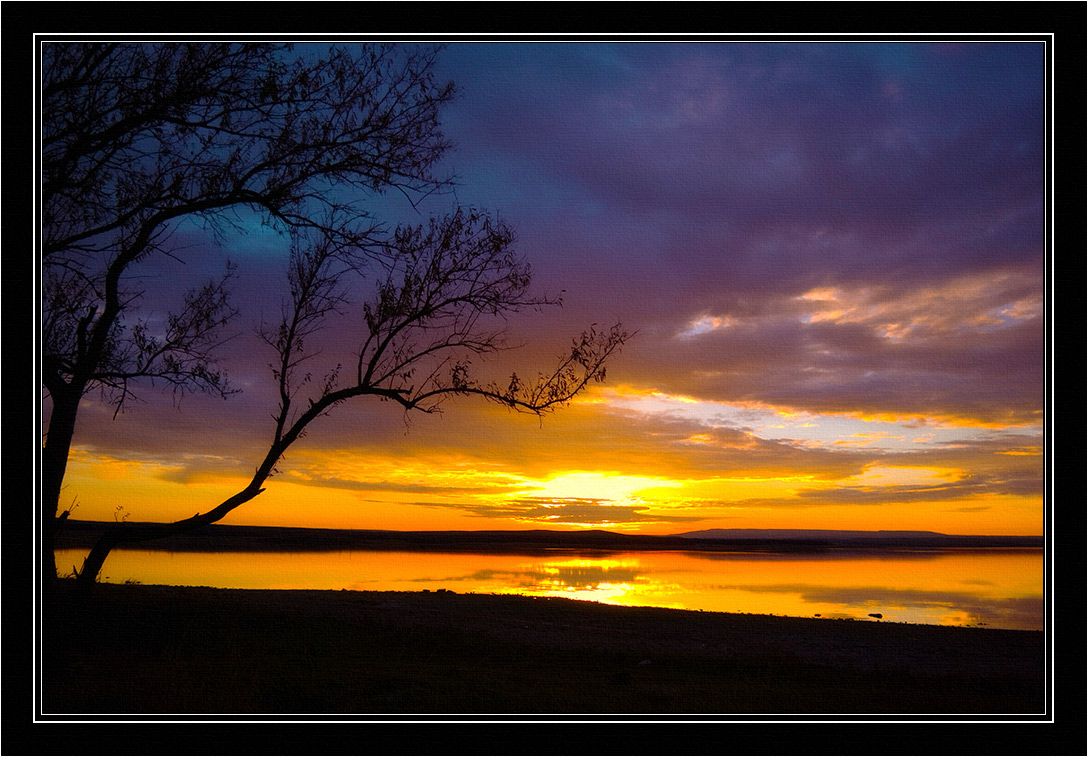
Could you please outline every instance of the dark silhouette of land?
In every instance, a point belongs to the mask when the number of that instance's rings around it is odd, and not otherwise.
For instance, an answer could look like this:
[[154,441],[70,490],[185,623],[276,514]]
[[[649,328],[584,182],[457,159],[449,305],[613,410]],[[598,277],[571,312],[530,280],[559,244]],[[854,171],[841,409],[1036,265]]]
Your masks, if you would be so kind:
[[[42,618],[42,700],[45,713],[193,713],[610,714],[614,713],[819,714],[1007,714],[1026,717],[1046,711],[1046,652],[1044,632],[623,607],[555,598],[430,592],[281,591],[101,584],[85,597],[66,581]],[[1043,540],[1032,537],[971,537],[921,533],[767,532],[640,536],[606,532],[511,531],[417,532],[250,527],[218,524],[138,546],[171,551],[289,551],[368,550],[540,554],[653,550],[835,554],[858,550],[1039,549]],[[91,546],[103,530],[126,525],[74,521],[61,533],[61,546]]]
[[[132,544],[132,548],[168,551],[403,551],[466,553],[511,553],[532,555],[561,550],[609,551],[788,552],[814,553],[852,550],[1041,549],[1045,544],[1042,536],[966,536],[913,531],[719,530],[665,536],[635,535],[596,530],[570,532],[547,530],[414,531],[352,530],[243,526],[215,524],[157,540]],[[70,520],[56,538],[58,548],[89,548],[106,529],[133,527],[137,525]]]
[[550,714],[645,713],[668,714],[979,714],[1030,717],[1046,709],[1045,638],[1042,632],[797,618],[625,607],[553,598],[425,592],[272,591],[101,584],[90,599],[62,588],[56,605],[43,620],[41,693],[44,715],[173,713],[366,714]]

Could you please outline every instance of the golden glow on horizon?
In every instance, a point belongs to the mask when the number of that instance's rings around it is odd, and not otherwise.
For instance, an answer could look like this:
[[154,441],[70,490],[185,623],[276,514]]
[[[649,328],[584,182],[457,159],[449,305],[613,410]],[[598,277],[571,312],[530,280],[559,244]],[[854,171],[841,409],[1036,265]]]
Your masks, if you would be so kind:
[[[320,453],[309,452],[303,469],[293,468],[268,482],[265,493],[231,513],[223,522],[329,528],[373,528],[399,530],[453,530],[594,527],[662,534],[705,528],[802,528],[928,530],[954,534],[1042,534],[1041,497],[989,494],[970,489],[962,496],[951,496],[949,490],[968,476],[966,469],[952,466],[870,464],[841,478],[789,471],[764,475],[641,476],[585,471],[562,473],[543,479],[452,464],[444,470],[424,461],[395,470],[383,460],[371,460],[349,472],[359,477],[345,480],[329,473],[322,477],[307,471],[325,469],[347,476],[343,455],[331,456],[324,467]],[[72,458],[68,481],[78,503],[72,517],[91,520],[173,520],[204,512],[245,486],[245,478],[190,476],[181,481],[153,473],[173,470],[171,466],[113,463],[85,452]],[[577,505],[583,509],[579,518],[567,514],[549,520],[546,514]],[[519,501],[527,516],[507,503]],[[852,504],[852,491],[865,498]],[[534,500],[540,515],[531,515]]]
[[[400,530],[557,529],[598,528],[659,534],[707,528],[813,528],[923,530],[965,534],[1042,534],[1042,495],[1006,495],[1001,479],[1041,476],[1030,459],[1042,455],[1042,446],[1026,438],[1035,428],[945,416],[852,412],[821,413],[760,402],[721,402],[624,385],[594,388],[567,410],[540,423],[513,423],[508,412],[490,405],[474,410],[476,424],[432,425],[446,446],[428,447],[409,432],[387,444],[327,450],[305,445],[291,452],[262,495],[233,512],[224,522],[338,528],[375,528]],[[93,520],[175,520],[208,510],[245,486],[251,466],[211,455],[181,455],[177,464],[154,458],[123,459],[80,447],[72,453],[66,487],[78,505],[72,517]],[[982,483],[997,482],[992,492]],[[1006,448],[994,444],[1008,437]]]

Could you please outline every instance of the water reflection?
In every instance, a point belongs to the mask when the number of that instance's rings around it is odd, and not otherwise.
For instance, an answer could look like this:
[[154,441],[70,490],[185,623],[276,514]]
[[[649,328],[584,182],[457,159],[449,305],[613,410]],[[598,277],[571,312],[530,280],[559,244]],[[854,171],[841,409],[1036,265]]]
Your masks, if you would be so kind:
[[[1041,552],[961,552],[801,557],[740,554],[710,556],[704,553],[636,552],[606,555],[563,553],[550,557],[506,555],[388,552],[274,553],[180,553],[116,550],[107,563],[104,580],[117,583],[201,585],[229,588],[343,589],[389,591],[449,590],[466,593],[510,593],[565,597],[626,605],[747,613],[870,620],[870,613],[880,613],[882,621],[1029,629],[1043,629],[1043,560]],[[58,565],[80,565],[85,554],[75,549],[58,552]]]

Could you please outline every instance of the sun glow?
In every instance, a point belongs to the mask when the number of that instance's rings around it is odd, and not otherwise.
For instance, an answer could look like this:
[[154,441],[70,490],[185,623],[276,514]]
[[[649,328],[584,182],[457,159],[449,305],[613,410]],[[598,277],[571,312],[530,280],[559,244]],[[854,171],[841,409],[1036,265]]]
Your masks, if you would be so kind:
[[561,499],[587,499],[618,502],[630,499],[635,494],[651,488],[672,487],[681,487],[682,483],[661,479],[601,473],[579,472],[573,472],[560,475],[525,490],[522,494],[533,497]]

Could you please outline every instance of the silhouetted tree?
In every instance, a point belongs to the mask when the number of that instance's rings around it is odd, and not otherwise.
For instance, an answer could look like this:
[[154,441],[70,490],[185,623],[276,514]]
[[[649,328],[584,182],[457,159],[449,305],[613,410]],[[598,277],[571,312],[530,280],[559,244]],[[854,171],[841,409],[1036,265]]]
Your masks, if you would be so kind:
[[[346,317],[349,291],[358,290],[346,280],[363,272],[353,251],[324,237],[293,247],[289,267],[290,299],[278,324],[261,328],[261,336],[276,356],[270,367],[280,397],[269,447],[248,485],[209,511],[171,524],[119,524],[102,535],[86,560],[78,580],[87,587],[93,583],[111,549],[118,544],[154,539],[212,523],[259,494],[287,449],[304,434],[309,424],[345,401],[368,396],[399,403],[406,411],[435,412],[449,396],[477,395],[510,408],[540,415],[571,400],[591,382],[605,379],[605,363],[629,337],[618,325],[602,332],[592,327],[575,340],[553,370],[525,382],[515,374],[502,384],[479,381],[473,374],[470,357],[504,349],[502,316],[555,302],[529,294],[530,270],[511,250],[512,234],[506,226],[474,211],[463,210],[420,227],[400,227],[394,235],[388,273],[374,285],[371,299],[363,304],[361,324]],[[355,329],[354,365],[325,366],[321,383],[312,381],[318,350],[307,351],[331,319],[342,343]]]
[[[104,535],[81,572],[81,580],[93,581],[110,548],[121,541],[149,539],[210,523],[258,494],[281,456],[311,421],[347,399],[368,395],[396,401],[407,410],[431,411],[451,394],[477,394],[527,412],[545,412],[572,397],[590,380],[602,377],[604,362],[627,338],[619,329],[584,334],[557,371],[528,386],[515,377],[504,388],[476,383],[467,357],[501,348],[501,331],[483,331],[481,319],[548,302],[528,295],[529,271],[512,253],[510,230],[480,214],[460,212],[426,227],[397,229],[390,238],[361,204],[367,192],[401,191],[412,200],[448,186],[432,169],[448,146],[438,125],[438,109],[455,95],[453,85],[434,81],[435,48],[359,45],[343,49],[236,43],[148,44],[50,42],[42,46],[41,141],[42,382],[50,403],[42,457],[42,580],[49,586],[56,577],[54,546],[57,526],[68,516],[58,505],[81,401],[88,392],[99,389],[120,411],[139,382],[165,382],[178,392],[199,391],[225,396],[233,391],[216,357],[225,326],[235,314],[228,292],[234,268],[187,294],[179,309],[159,324],[140,318],[141,283],[132,271],[154,256],[180,256],[170,237],[179,219],[198,219],[223,238],[233,207],[254,210],[291,233],[290,303],[280,324],[262,335],[276,351],[280,405],[271,447],[248,487],[205,514],[154,529],[127,524]],[[305,339],[348,303],[348,277],[363,274],[375,260],[382,277],[363,315],[367,329],[350,382],[333,369],[307,407],[298,407]]]

